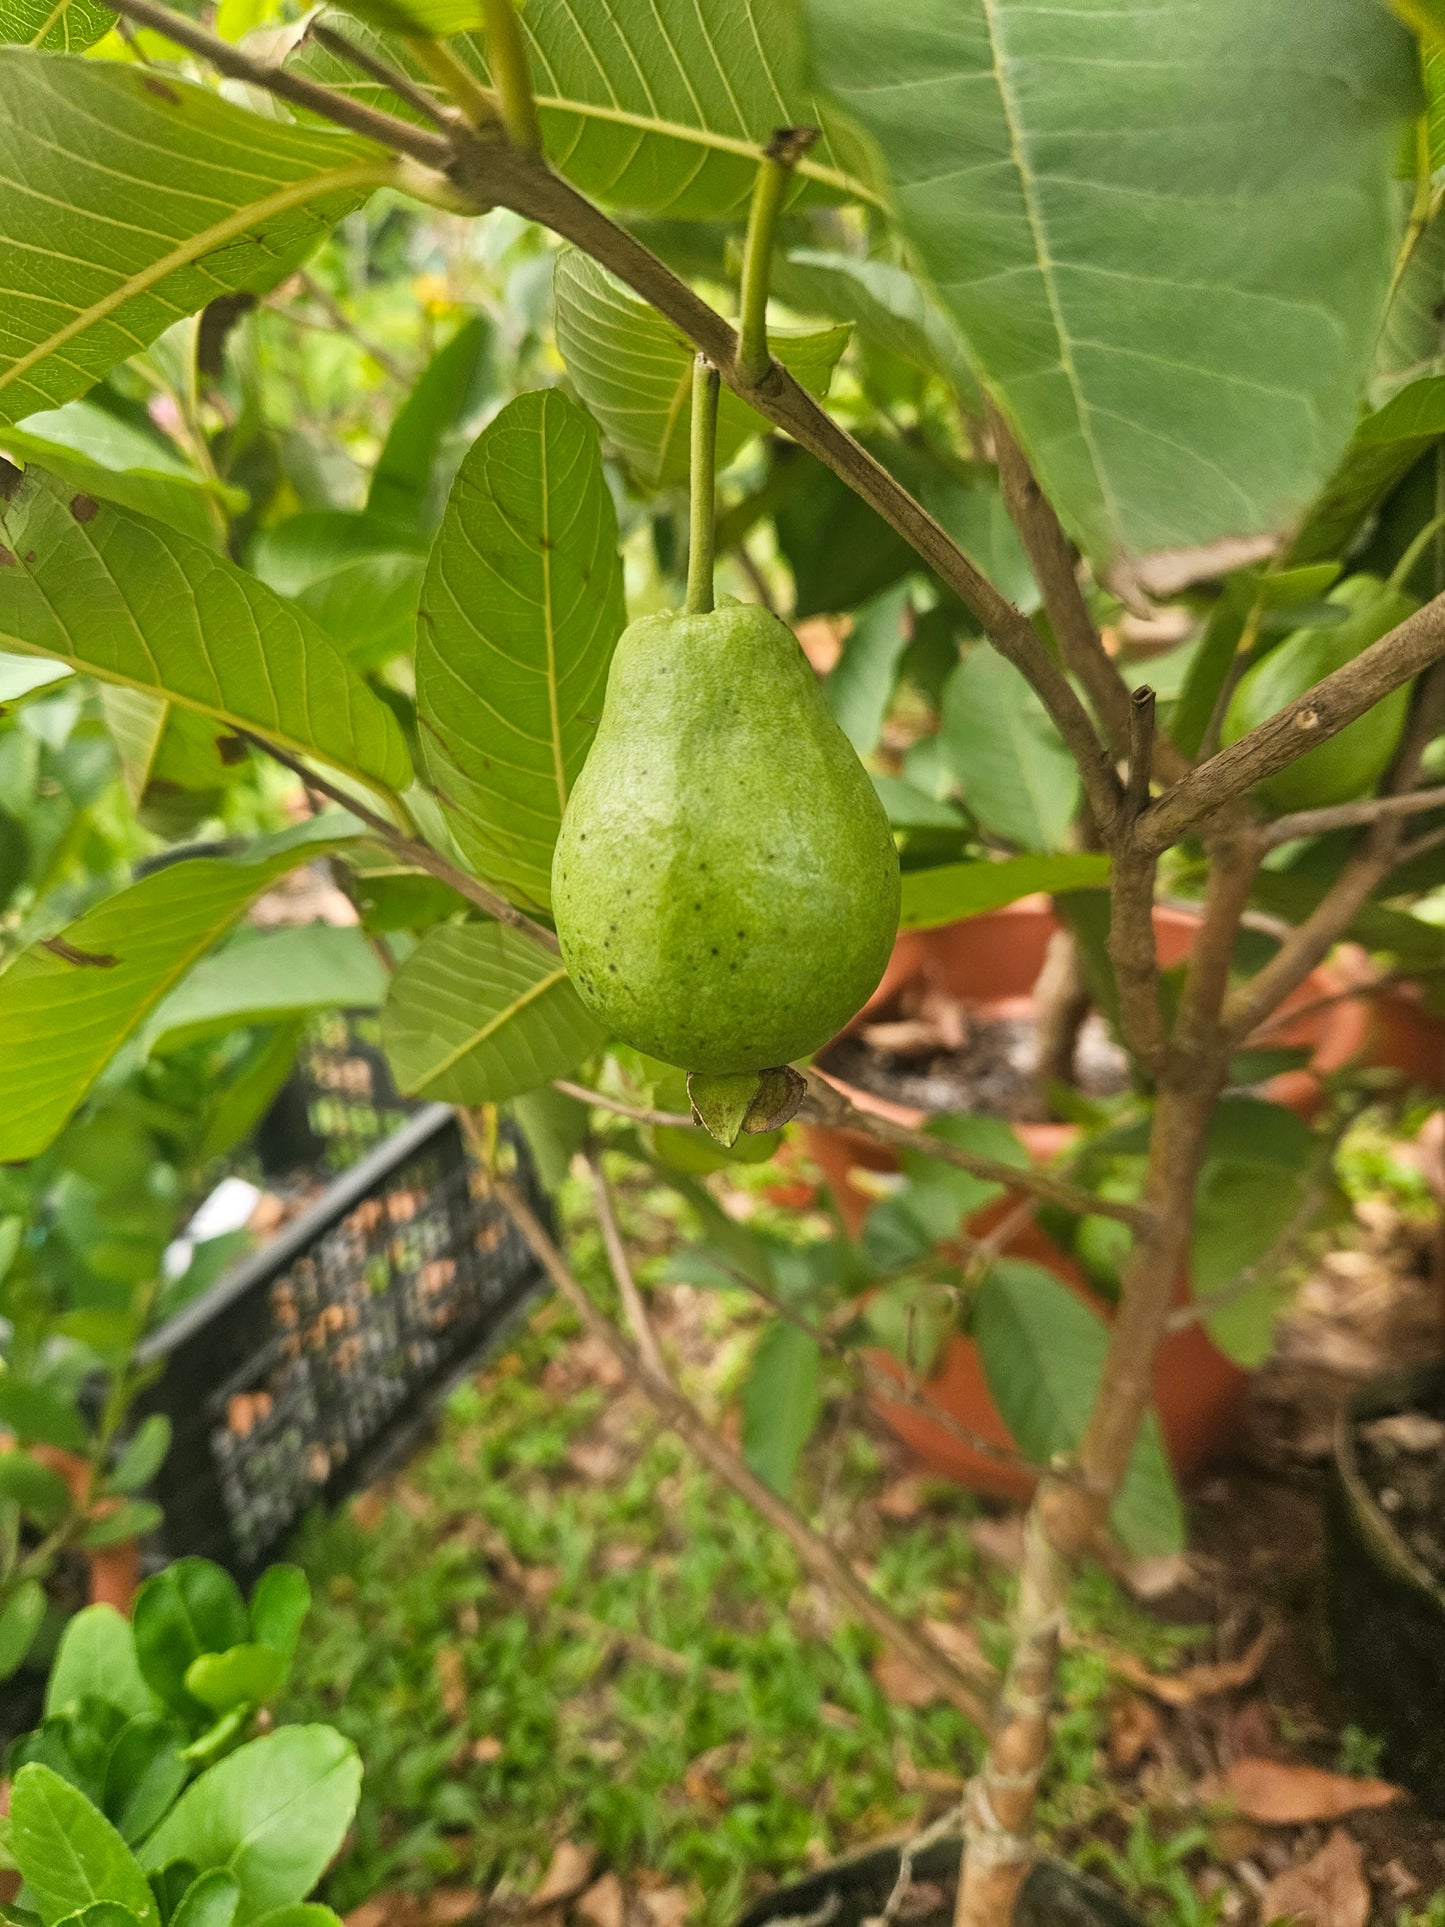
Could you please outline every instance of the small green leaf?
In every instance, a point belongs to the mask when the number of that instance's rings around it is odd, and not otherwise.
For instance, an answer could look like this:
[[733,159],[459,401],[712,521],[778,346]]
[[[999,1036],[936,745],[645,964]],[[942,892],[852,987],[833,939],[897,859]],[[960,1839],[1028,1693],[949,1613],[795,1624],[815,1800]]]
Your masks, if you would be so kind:
[[[688,467],[693,349],[658,313],[604,268],[576,249],[567,248],[559,255],[555,275],[557,343],[579,395],[645,487],[661,487],[685,481]],[[772,332],[769,345],[776,358],[816,397],[826,396],[833,369],[847,344],[850,329],[837,327],[807,334]],[[728,389],[719,398],[716,465],[725,467],[766,422]]]
[[428,567],[422,596],[416,665],[417,702],[427,766],[460,845],[479,873],[525,903],[549,905],[551,859],[563,810],[597,729],[611,656],[626,621],[615,509],[605,481],[596,429],[587,416],[555,388],[512,400],[477,438],[458,473]]
[[47,1687],[45,1705],[46,1717],[58,1716],[87,1696],[104,1701],[131,1718],[157,1713],[160,1704],[140,1673],[131,1623],[109,1605],[95,1605],[83,1609],[70,1620],[64,1631]]
[[223,733],[253,730],[302,755],[313,755],[377,788],[401,791],[411,780],[410,759],[396,719],[310,619],[246,572],[193,539],[111,503],[97,502],[33,467],[0,510],[0,533],[12,563],[0,571],[0,644],[62,661],[129,690],[195,710]]
[[910,599],[906,588],[893,588],[857,613],[837,663],[823,685],[829,708],[861,758],[876,750],[895,687],[899,662],[909,642],[903,618]]
[[187,1694],[219,1716],[238,1706],[261,1706],[275,1696],[284,1682],[288,1664],[281,1654],[264,1644],[240,1644],[220,1653],[203,1653],[188,1666],[184,1682]]
[[276,1652],[289,1664],[295,1653],[302,1628],[311,1606],[311,1590],[305,1574],[298,1566],[279,1564],[269,1568],[256,1583],[250,1602],[251,1630],[256,1641]]
[[15,1449],[0,1453],[0,1497],[16,1500],[24,1512],[43,1526],[51,1526],[64,1517],[73,1503],[69,1486],[59,1475],[22,1450]]
[[199,1875],[186,1890],[176,1911],[169,1922],[169,1927],[232,1927],[242,1898],[239,1882],[226,1869],[214,1868]]
[[7,185],[0,213],[0,299],[9,320],[0,355],[0,420],[18,421],[85,393],[101,375],[226,290],[266,290],[293,272],[330,226],[395,174],[386,151],[348,135],[254,114],[170,72],[164,78],[139,65],[52,55],[11,47],[0,49],[0,144],[7,156]]
[[1287,562],[1297,565],[1342,554],[1366,517],[1417,459],[1445,434],[1445,376],[1430,376],[1408,384],[1360,422],[1328,485],[1312,507],[1287,550]]
[[[352,819],[336,812],[261,842],[235,858],[203,858],[176,862],[105,899],[64,929],[59,939],[35,944],[14,960],[0,978],[0,1060],[11,1066],[0,1130],[0,1161],[33,1158],[51,1142],[120,1046],[258,894],[289,869],[347,841]],[[84,1438],[77,1419],[73,1436],[51,1440],[73,1447]],[[5,1416],[6,1382],[0,1378],[0,1417]]]
[[233,1579],[221,1568],[201,1558],[183,1558],[146,1581],[138,1593],[132,1618],[139,1667],[148,1685],[167,1704],[188,1715],[195,1712],[195,1704],[185,1685],[189,1668],[202,1654],[221,1654],[248,1642],[250,1626],[243,1598]]
[[816,1341],[793,1323],[777,1320],[766,1328],[754,1355],[752,1367],[742,1395],[744,1457],[755,1474],[780,1495],[788,1493],[801,1451],[814,1428],[820,1408],[819,1379],[820,1350]]
[[122,1837],[84,1795],[43,1764],[24,1765],[13,1784],[10,1809],[10,1848],[45,1927],[56,1927],[57,1922],[102,1900],[118,1903],[148,1927],[160,1927],[153,1892]]
[[421,534],[432,530],[440,519],[446,495],[463,452],[460,436],[498,387],[496,332],[487,317],[474,316],[434,355],[394,419],[373,472],[367,499],[367,515]]
[[173,1722],[154,1715],[143,1715],[129,1721],[111,1747],[105,1770],[105,1811],[131,1847],[151,1832],[176,1800],[190,1774],[179,1747],[184,1735]]
[[125,1493],[132,1493],[146,1486],[159,1470],[170,1447],[172,1432],[171,1422],[164,1414],[154,1413],[143,1420],[127,1442],[108,1477],[107,1484],[110,1490]]
[[1076,814],[1080,796],[1078,771],[1037,697],[1020,672],[988,646],[976,646],[949,678],[944,691],[940,737],[942,752],[971,812],[987,829],[1032,851],[1057,851]]
[[139,1917],[131,1910],[114,1901],[102,1900],[65,1917],[61,1927],[138,1927]]
[[[73,1398],[58,1386],[26,1380],[13,1370],[0,1373],[0,1421],[24,1443],[40,1443],[76,1453],[84,1452],[88,1443],[87,1432]],[[4,1053],[4,1015],[8,977],[0,975],[0,1053]],[[24,1089],[18,1077],[12,1083],[12,1090]],[[4,1123],[0,1120],[0,1147],[4,1144]],[[12,1057],[8,1061],[13,1066],[19,1061]],[[0,1148],[0,1161],[7,1155]]]
[[1061,852],[945,865],[938,868],[904,872],[902,883],[901,928],[930,929],[989,911],[1040,891],[1058,895],[1069,891],[1107,887],[1110,871],[1110,858],[1097,852]]
[[562,963],[526,938],[496,923],[445,925],[429,933],[393,978],[382,1021],[385,1049],[399,1088],[407,1094],[463,1105],[502,1101],[565,1075],[605,1041],[605,1032],[578,999]]
[[29,1654],[45,1618],[47,1608],[46,1591],[37,1579],[23,1581],[0,1612],[0,1680],[8,1679],[19,1669]]
[[98,1549],[123,1543],[140,1538],[157,1529],[164,1519],[162,1508],[152,1503],[132,1500],[96,1517],[82,1535],[82,1542],[87,1548]]
[[[1023,1454],[1045,1466],[1058,1454],[1071,1452],[1079,1442],[1095,1398],[1108,1342],[1103,1320],[1052,1274],[1033,1263],[1008,1259],[992,1265],[974,1303],[972,1329],[992,1397]],[[1152,1411],[1133,1454],[1124,1489],[1110,1515],[1121,1540],[1136,1557],[1178,1552],[1183,1543],[1183,1512]]]
[[794,248],[774,258],[771,291],[799,315],[823,315],[854,324],[863,340],[908,360],[928,372],[943,375],[965,394],[977,390],[956,327],[922,282],[906,269],[883,259],[813,248]]
[[284,1727],[231,1753],[190,1786],[143,1848],[143,1865],[156,1870],[182,1857],[201,1868],[224,1868],[235,1876],[243,1894],[234,1927],[248,1927],[273,1909],[298,1901],[309,1894],[341,1845],[356,1808],[361,1779],[361,1765],[353,1746],[332,1729],[320,1726]]

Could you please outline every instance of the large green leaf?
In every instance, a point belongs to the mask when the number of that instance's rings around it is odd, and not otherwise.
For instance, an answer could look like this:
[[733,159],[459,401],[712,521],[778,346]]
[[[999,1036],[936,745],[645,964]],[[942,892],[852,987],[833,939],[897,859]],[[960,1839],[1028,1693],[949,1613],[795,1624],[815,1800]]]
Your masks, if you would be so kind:
[[[608,204],[647,213],[692,219],[723,218],[744,212],[753,185],[759,152],[779,127],[826,124],[825,111],[801,83],[802,49],[791,11],[772,0],[654,0],[644,9],[617,7],[612,0],[530,0],[520,11],[547,155],[562,174],[583,191]],[[873,191],[858,177],[854,143],[839,151],[825,137],[798,167],[800,189],[815,196]],[[326,83],[415,118],[415,110],[309,41],[291,60]],[[334,20],[349,36],[420,76],[403,47],[343,18]],[[488,79],[481,36],[464,36],[452,43],[474,73]]]
[[[1101,1319],[1046,1269],[1025,1261],[1005,1260],[992,1266],[976,1299],[972,1327],[991,1394],[1022,1452],[1039,1464],[1077,1447],[1095,1398],[1107,1346],[1107,1331]],[[1151,1410],[1134,1451],[1125,1485],[1111,1512],[1113,1526],[1128,1549],[1137,1556],[1176,1552],[1185,1539],[1182,1507],[1168,1466],[1156,1418]]]
[[395,174],[391,156],[356,138],[254,115],[189,82],[132,66],[10,47],[0,53],[0,354],[0,420],[18,420],[83,393],[105,372],[221,293],[269,288],[303,260],[332,224]]
[[362,1770],[353,1745],[328,1726],[288,1726],[242,1747],[194,1781],[145,1845],[141,1856],[148,1872],[157,1870],[184,1859],[202,1871],[219,1866],[234,1875],[242,1891],[235,1927],[245,1927],[271,1910],[305,1898],[339,1849],[356,1807]]
[[230,728],[245,727],[386,789],[401,790],[410,782],[410,760],[397,721],[308,617],[206,545],[113,504],[99,503],[32,467],[0,511],[0,645],[55,658],[117,684],[176,702]]
[[152,516],[213,547],[222,547],[227,514],[245,508],[246,496],[198,474],[162,442],[92,402],[83,400],[28,417],[25,423],[0,431],[0,450],[25,465],[33,461],[76,488]]
[[[687,478],[694,349],[667,321],[606,270],[576,249],[566,248],[559,256],[554,277],[557,342],[577,391],[638,477],[647,487],[679,483]],[[812,394],[825,396],[833,369],[848,341],[848,327],[803,334],[773,334],[770,345],[778,358]],[[718,400],[717,466],[725,467],[751,437],[765,428],[764,420],[728,389]]]
[[266,841],[240,857],[191,859],[173,863],[106,899],[67,926],[58,938],[35,943],[19,955],[0,978],[0,1062],[6,1066],[5,1104],[0,1109],[0,1162],[34,1157],[50,1143],[117,1050],[250,902],[278,876],[345,840],[352,820],[338,813]]
[[1418,109],[1419,87],[1409,37],[1374,0],[1211,0],[1086,0],[1062,12],[1020,0],[905,0],[880,8],[845,0],[807,0],[819,75],[876,141],[890,172],[900,223],[962,330],[979,373],[1003,401],[1063,517],[1097,559],[1277,528],[1297,513],[1330,472],[1350,432],[1394,260],[1392,189],[1402,121]]
[[605,1041],[605,1031],[582,1005],[560,962],[528,939],[494,923],[443,926],[429,933],[394,978],[383,1014],[383,1039],[395,1079],[404,1092],[464,1105],[498,1101],[535,1089],[568,1072]]
[[1035,851],[1057,850],[1073,819],[1080,796],[1078,773],[1040,702],[1019,671],[987,646],[979,646],[952,672],[944,689],[940,750],[974,816],[989,831]]
[[413,649],[418,603],[426,562],[425,536],[372,513],[317,510],[295,515],[259,533],[249,557],[253,571],[268,586],[300,604],[335,642],[353,666],[363,672]]
[[440,518],[448,488],[465,449],[461,437],[466,425],[496,390],[498,378],[495,332],[487,318],[478,316],[466,321],[428,364],[393,421],[369,483],[367,514],[416,530],[431,530]]
[[585,413],[555,389],[520,396],[506,407],[475,442],[458,473],[423,585],[416,660],[417,701],[427,766],[459,844],[478,871],[509,893],[538,906],[549,905],[551,857],[564,807],[596,731],[612,651],[626,621],[615,509],[603,474],[597,430]]
[[1339,555],[1370,512],[1427,449],[1445,434],[1445,376],[1430,376],[1407,385],[1360,423],[1333,477],[1293,540],[1288,553],[1289,563],[1301,564]]
[[81,1792],[45,1765],[32,1763],[21,1768],[11,1793],[9,1844],[35,1907],[47,1927],[98,1902],[112,1901],[128,1909],[147,1927],[158,1927],[159,1916],[154,1897],[132,1853],[111,1824]]
[[825,697],[836,720],[860,756],[870,755],[877,746],[895,686],[899,662],[910,639],[904,620],[909,597],[905,588],[894,587],[858,612],[837,663],[823,685]]
[[1000,907],[1036,892],[1058,893],[1107,886],[1110,870],[1109,856],[1094,852],[1064,852],[1018,856],[999,861],[974,861],[904,872],[900,927],[919,929],[933,928]]
[[82,52],[105,36],[115,26],[115,16],[108,8],[94,0],[0,0],[0,42],[14,43],[47,51]]
[[117,1708],[130,1719],[158,1713],[160,1705],[139,1671],[132,1626],[113,1606],[99,1604],[84,1608],[67,1623],[47,1684],[45,1702],[46,1718],[57,1716],[83,1697],[95,1697]]
[[238,932],[236,940],[203,959],[155,1011],[144,1033],[148,1048],[164,1053],[243,1025],[267,1024],[318,1011],[375,1008],[383,999],[387,980],[378,959],[358,928],[315,924],[258,933]]

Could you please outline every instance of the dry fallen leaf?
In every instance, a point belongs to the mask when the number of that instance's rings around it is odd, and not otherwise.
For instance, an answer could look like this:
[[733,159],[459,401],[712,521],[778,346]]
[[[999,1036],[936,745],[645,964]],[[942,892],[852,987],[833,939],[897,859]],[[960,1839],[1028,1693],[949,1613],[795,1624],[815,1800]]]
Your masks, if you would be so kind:
[[692,1901],[687,1889],[676,1886],[667,1886],[658,1889],[642,1891],[639,1897],[642,1906],[651,1919],[652,1927],[681,1927],[692,1908]]
[[529,1909],[534,1911],[552,1902],[573,1896],[586,1887],[595,1859],[595,1851],[564,1839],[554,1849],[551,1861],[541,1883],[529,1900]]
[[996,1676],[996,1669],[984,1654],[972,1629],[958,1624],[929,1618],[923,1622],[923,1630],[934,1645],[962,1672],[993,1680]]
[[477,1764],[488,1764],[493,1763],[502,1757],[504,1750],[503,1742],[495,1736],[489,1735],[476,1739],[471,1748],[471,1758]]
[[1289,1921],[1300,1927],[1366,1927],[1371,1903],[1369,1888],[1364,1876],[1361,1845],[1343,1828],[1336,1828],[1323,1848],[1303,1864],[1287,1870],[1269,1883],[1260,1896],[1260,1917],[1263,1922]]
[[1010,1570],[1016,1570],[1022,1564],[1023,1546],[1023,1516],[1021,1512],[1013,1512],[994,1517],[982,1517],[969,1522],[968,1533],[970,1540],[984,1557]]
[[896,1523],[907,1524],[915,1522],[926,1509],[923,1482],[918,1476],[910,1474],[894,1481],[882,1492],[876,1503],[876,1509],[880,1516]]
[[603,1875],[584,1892],[574,1904],[573,1912],[591,1927],[624,1927],[626,1904],[623,1888],[616,1874],[609,1871]]
[[616,1479],[623,1466],[623,1456],[616,1446],[604,1440],[584,1440],[574,1442],[567,1452],[567,1463],[576,1473],[590,1483],[607,1484]]
[[1270,1627],[1261,1632],[1244,1654],[1231,1661],[1196,1664],[1174,1675],[1155,1675],[1134,1656],[1123,1651],[1109,1653],[1111,1669],[1138,1689],[1169,1705],[1182,1706],[1249,1685],[1256,1679],[1263,1661],[1275,1639],[1277,1629]]
[[1108,1755],[1110,1765],[1115,1771],[1126,1772],[1132,1770],[1157,1741],[1160,1733],[1159,1713],[1144,1699],[1129,1693],[1111,1709]]
[[434,1664],[442,1706],[447,1717],[454,1725],[465,1719],[468,1701],[464,1662],[460,1649],[450,1646],[443,1646],[436,1652]]
[[476,1889],[439,1888],[434,1890],[421,1902],[419,1927],[458,1927],[458,1923],[477,1915],[481,1909],[484,1897]]
[[943,1697],[940,1690],[930,1678],[890,1648],[880,1652],[873,1662],[870,1671],[875,1684],[891,1704],[921,1709],[933,1705]]
[[1288,1825],[1335,1820],[1351,1812],[1387,1805],[1402,1797],[1401,1789],[1381,1780],[1344,1776],[1306,1765],[1255,1757],[1236,1760],[1223,1774],[1212,1777],[1199,1788],[1206,1796],[1226,1800],[1242,1816],[1268,1824]]

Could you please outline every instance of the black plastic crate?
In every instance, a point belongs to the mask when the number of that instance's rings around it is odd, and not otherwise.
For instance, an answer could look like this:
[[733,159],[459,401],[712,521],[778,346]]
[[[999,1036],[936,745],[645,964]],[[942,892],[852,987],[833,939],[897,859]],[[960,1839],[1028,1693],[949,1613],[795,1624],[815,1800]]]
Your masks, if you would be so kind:
[[[162,1558],[202,1553],[244,1578],[263,1568],[312,1506],[334,1505],[396,1462],[419,1436],[434,1405],[542,1281],[541,1269],[500,1205],[486,1195],[450,1107],[430,1104],[329,1186],[321,1198],[146,1341],[140,1362],[164,1367],[139,1410],[166,1412],[174,1428],[173,1446],[152,1490],[166,1517],[156,1540]],[[524,1144],[509,1131],[521,1181],[536,1209],[547,1214]]]
[[312,1018],[302,1036],[294,1069],[258,1129],[253,1150],[264,1174],[274,1177],[309,1169],[334,1177],[383,1141],[423,1107],[421,1100],[405,1098],[397,1091],[380,1043],[380,1020],[372,1013],[335,1011]]

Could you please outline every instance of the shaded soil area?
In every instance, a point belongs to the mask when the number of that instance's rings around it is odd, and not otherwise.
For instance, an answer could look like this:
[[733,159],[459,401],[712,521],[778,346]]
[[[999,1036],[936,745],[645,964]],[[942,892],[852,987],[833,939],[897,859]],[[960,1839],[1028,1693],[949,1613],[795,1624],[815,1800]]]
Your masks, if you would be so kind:
[[[867,1026],[834,1042],[817,1060],[820,1068],[856,1088],[933,1113],[983,1113],[1020,1122],[1042,1114],[1036,1083],[1037,1041],[1033,1016],[980,1015],[956,1004],[952,1027],[924,1017],[906,1015]],[[1079,1034],[1075,1064],[1077,1087],[1088,1097],[1114,1096],[1130,1088],[1128,1061],[1096,1013],[1085,1022]]]

